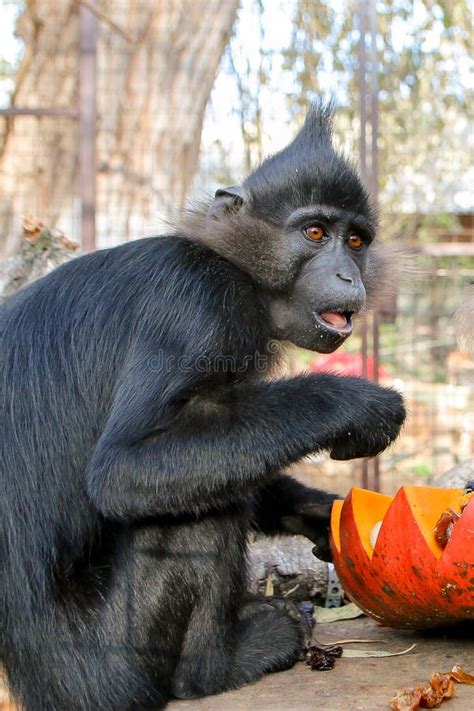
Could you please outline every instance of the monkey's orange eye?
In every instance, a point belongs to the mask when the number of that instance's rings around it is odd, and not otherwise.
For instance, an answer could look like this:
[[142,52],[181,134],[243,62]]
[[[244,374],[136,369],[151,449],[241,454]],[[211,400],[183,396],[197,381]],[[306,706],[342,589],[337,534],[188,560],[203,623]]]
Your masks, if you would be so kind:
[[348,243],[349,245],[352,249],[358,249],[362,246],[363,242],[362,238],[358,235],[354,234],[349,237]]
[[325,233],[322,227],[318,226],[310,226],[305,229],[305,232],[308,237],[313,240],[318,240],[322,239],[325,235]]

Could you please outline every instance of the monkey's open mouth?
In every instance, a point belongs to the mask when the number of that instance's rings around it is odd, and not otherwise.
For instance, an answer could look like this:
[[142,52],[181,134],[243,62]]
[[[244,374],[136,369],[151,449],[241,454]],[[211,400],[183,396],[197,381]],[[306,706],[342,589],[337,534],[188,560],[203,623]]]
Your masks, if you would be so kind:
[[352,333],[353,327],[352,318],[353,312],[349,311],[340,312],[338,311],[327,311],[322,313],[314,312],[314,316],[318,326],[323,328],[331,333],[337,334],[341,336],[346,337]]

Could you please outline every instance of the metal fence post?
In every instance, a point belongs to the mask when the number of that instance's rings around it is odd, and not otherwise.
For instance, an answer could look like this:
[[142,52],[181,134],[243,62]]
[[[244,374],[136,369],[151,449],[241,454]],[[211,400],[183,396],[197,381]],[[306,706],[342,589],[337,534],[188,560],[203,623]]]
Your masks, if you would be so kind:
[[81,204],[81,242],[83,251],[93,251],[96,247],[96,130],[97,108],[97,53],[98,19],[86,6],[81,5],[79,9],[80,17],[80,55],[79,78],[79,189]]
[[[377,13],[375,0],[361,0],[359,4],[359,21],[360,35],[359,58],[359,101],[360,123],[360,144],[359,142],[361,176],[364,184],[371,194],[373,202],[377,203],[378,197],[378,61],[377,50]],[[379,315],[374,311],[370,330],[367,317],[363,318],[361,351],[362,361],[362,373],[364,377],[369,377],[368,368],[369,334],[371,338],[371,344],[373,356],[373,381],[378,382],[379,354]],[[370,487],[376,490],[380,490],[380,467],[379,458],[377,457],[369,462],[366,458],[362,462],[362,470],[361,481],[363,489]],[[369,95],[367,76],[367,49],[366,45],[368,33],[370,37],[369,70],[370,74]],[[369,153],[367,149],[367,130],[370,124],[371,138]],[[368,99],[370,99],[370,112],[368,112]]]

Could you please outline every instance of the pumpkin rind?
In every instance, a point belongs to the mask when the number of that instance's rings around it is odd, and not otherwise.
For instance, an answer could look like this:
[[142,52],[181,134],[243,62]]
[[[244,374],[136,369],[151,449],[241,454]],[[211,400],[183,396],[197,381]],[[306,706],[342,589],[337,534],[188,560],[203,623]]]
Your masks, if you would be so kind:
[[[427,628],[467,620],[474,620],[474,499],[469,502],[453,529],[451,539],[444,550],[438,547],[431,532],[431,522],[433,518],[433,506],[441,506],[439,514],[461,498],[461,491],[447,489],[444,496],[439,495],[440,490],[427,487],[402,487],[387,507],[387,497],[378,503],[373,497],[384,496],[358,489],[352,489],[342,504],[338,502],[334,507],[331,524],[331,544],[336,570],[349,597],[370,616],[383,624],[405,628]],[[363,496],[367,497],[367,515],[369,523],[374,523],[374,503],[387,510],[371,557],[367,544],[367,520],[361,524]]]

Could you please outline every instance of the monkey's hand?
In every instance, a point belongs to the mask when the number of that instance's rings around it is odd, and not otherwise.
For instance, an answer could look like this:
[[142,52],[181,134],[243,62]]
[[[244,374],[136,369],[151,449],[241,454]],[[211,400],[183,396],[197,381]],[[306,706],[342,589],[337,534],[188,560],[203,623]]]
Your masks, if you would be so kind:
[[347,396],[353,390],[352,398],[347,397],[345,401],[347,424],[333,442],[330,452],[331,458],[337,460],[347,460],[363,457],[372,457],[383,451],[396,439],[404,422],[406,414],[403,398],[399,393],[392,389],[380,386],[360,378],[348,378]]
[[282,517],[281,522],[283,528],[290,533],[303,535],[315,544],[313,552],[320,560],[331,562],[332,558],[329,543],[330,518],[333,501],[342,497],[315,489],[310,489],[307,495],[308,500],[296,505],[293,512]]

